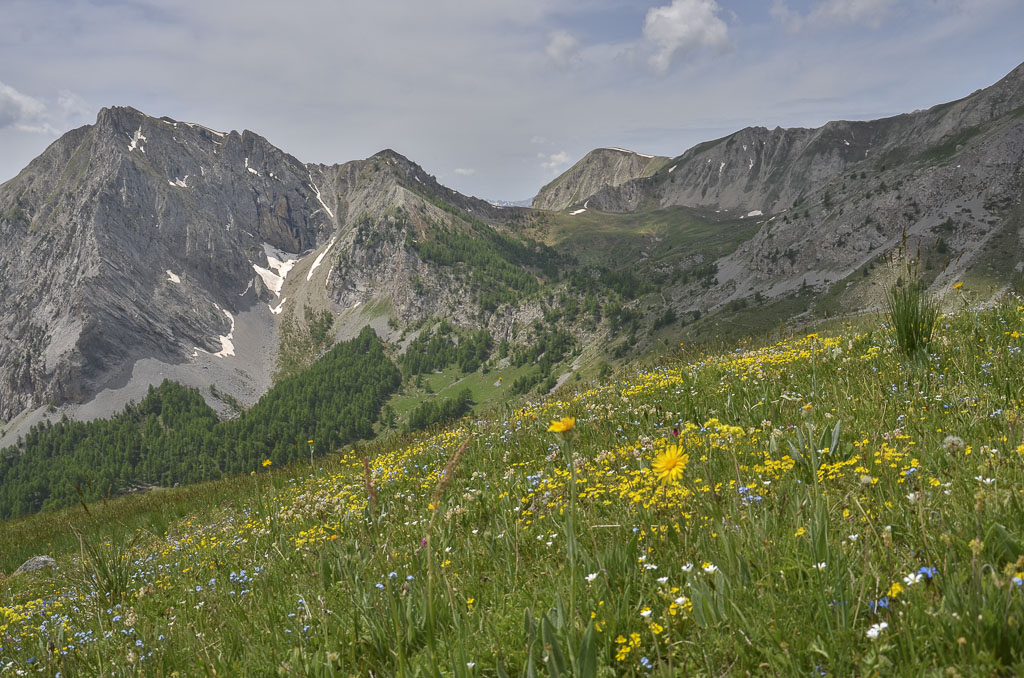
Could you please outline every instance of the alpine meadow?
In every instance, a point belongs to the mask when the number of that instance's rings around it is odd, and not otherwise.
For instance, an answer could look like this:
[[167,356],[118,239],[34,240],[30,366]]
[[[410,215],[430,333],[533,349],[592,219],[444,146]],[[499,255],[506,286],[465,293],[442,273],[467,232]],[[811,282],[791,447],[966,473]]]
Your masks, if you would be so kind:
[[392,3],[170,3],[163,0],[40,0],[6,6],[0,44],[0,677],[366,676],[375,678],[848,677],[966,678],[1024,676],[1024,81],[1017,1],[654,0]]

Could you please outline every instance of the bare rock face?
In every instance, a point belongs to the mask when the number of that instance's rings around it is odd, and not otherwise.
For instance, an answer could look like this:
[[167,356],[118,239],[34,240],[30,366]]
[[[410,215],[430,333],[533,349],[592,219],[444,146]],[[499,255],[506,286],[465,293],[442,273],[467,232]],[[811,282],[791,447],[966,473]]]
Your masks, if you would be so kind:
[[[305,165],[252,132],[220,132],[197,124],[147,116],[131,108],[101,109],[95,124],[68,132],[0,190],[0,320],[0,423],[38,407],[89,404],[98,392],[121,391],[139,379],[157,383],[166,375],[204,389],[212,383],[244,403],[252,403],[269,385],[280,319],[308,305],[338,313],[360,304],[383,299],[410,320],[441,312],[471,322],[477,315],[470,296],[461,281],[420,260],[411,244],[435,227],[462,224],[468,218],[499,226],[517,213],[447,190],[413,162],[390,150],[337,166]],[[132,396],[130,388],[116,399],[117,409]],[[88,407],[92,417],[112,409]]]
[[592,151],[567,171],[541,189],[531,204],[532,208],[558,211],[583,202],[590,196],[607,186],[616,187],[637,178],[648,177],[663,167],[669,159],[661,156],[652,156],[615,148],[603,148]]
[[149,117],[129,108],[102,109],[95,124],[68,133],[0,190],[0,237],[6,245],[0,255],[0,332],[0,420],[40,404],[82,401],[105,384],[111,368],[149,356],[172,363],[186,360],[197,347],[213,354],[222,348],[217,337],[230,335],[231,317],[271,295],[254,266],[268,267],[264,243],[285,252],[303,252],[330,226],[303,207],[315,201],[305,166],[252,133],[221,133],[196,125]]
[[1024,68],[1022,64],[997,84],[957,101],[910,114],[866,122],[833,121],[817,129],[746,128],[726,137],[695,146],[651,176],[600,189],[587,200],[592,210],[631,212],[656,207],[688,206],[760,221],[758,233],[719,265],[718,284],[733,283],[728,299],[760,292],[774,297],[806,281],[819,287],[840,280],[898,246],[907,232],[912,247],[941,248],[961,254],[944,276],[953,276],[977,264],[987,241],[1006,227],[1019,228],[1021,195],[1024,190]]

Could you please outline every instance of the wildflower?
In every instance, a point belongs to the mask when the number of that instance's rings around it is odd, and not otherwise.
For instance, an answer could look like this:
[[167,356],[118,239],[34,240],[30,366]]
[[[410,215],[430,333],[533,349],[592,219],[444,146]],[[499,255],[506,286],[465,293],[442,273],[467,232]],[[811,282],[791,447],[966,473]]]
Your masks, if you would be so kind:
[[649,627],[653,634],[657,635],[661,633],[664,629],[661,625],[656,622],[652,622]]
[[652,614],[650,608],[645,607],[641,610],[640,614],[642,617],[647,618]]
[[958,436],[950,435],[944,439],[942,444],[948,453],[953,454],[959,453],[964,451],[966,446],[964,440]]
[[799,537],[805,534],[807,530],[806,531],[806,527],[801,526],[798,530],[795,531],[794,536],[795,537]]
[[888,591],[886,596],[895,598],[901,593],[903,592],[904,588],[899,582],[893,582]]
[[272,461],[268,458],[269,459],[265,459],[262,463],[262,466],[265,468],[270,466],[272,465]]
[[878,638],[881,632],[888,628],[888,623],[883,621],[873,625],[867,630],[866,634],[868,638],[873,640]]
[[716,572],[719,568],[715,565],[709,562],[705,562],[703,566],[703,571],[710,574]]
[[660,482],[675,482],[678,478],[682,476],[689,459],[689,455],[682,452],[682,448],[678,445],[673,444],[667,447],[665,451],[654,460],[652,467],[657,477]]
[[918,574],[926,576],[930,581],[937,573],[937,569],[932,567],[924,566],[918,570]]
[[693,570],[693,563],[688,562],[680,568],[684,572],[689,572]]
[[963,287],[963,283],[962,281],[958,281],[953,285],[952,289],[954,290],[958,290]]
[[558,421],[553,420],[547,430],[548,432],[561,433],[567,433],[573,430],[575,425],[575,418],[571,417],[564,417]]
[[814,565],[815,569],[820,570],[825,570],[827,566],[826,562],[820,562]]
[[596,573],[591,573],[585,576],[585,580],[589,583],[594,581],[597,577],[598,573],[594,572]]

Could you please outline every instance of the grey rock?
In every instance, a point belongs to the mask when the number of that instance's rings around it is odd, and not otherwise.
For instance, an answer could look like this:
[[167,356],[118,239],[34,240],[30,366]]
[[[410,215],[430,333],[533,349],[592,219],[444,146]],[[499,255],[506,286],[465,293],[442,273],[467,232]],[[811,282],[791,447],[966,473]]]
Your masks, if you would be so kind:
[[543,187],[533,199],[531,205],[535,209],[559,211],[584,202],[589,197],[605,187],[617,187],[634,179],[651,176],[666,165],[670,158],[645,155],[623,149],[602,148],[592,151],[557,178]]
[[57,565],[56,561],[51,556],[35,556],[30,558],[15,571],[12,576],[14,576],[30,572],[35,572],[47,569],[55,568]]

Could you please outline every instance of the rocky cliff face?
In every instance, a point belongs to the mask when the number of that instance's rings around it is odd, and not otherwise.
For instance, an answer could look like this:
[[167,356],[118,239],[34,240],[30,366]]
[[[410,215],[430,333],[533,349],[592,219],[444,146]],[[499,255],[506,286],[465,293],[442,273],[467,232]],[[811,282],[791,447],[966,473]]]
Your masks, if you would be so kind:
[[[419,167],[392,150],[339,166],[305,165],[252,132],[220,132],[195,124],[150,117],[130,108],[102,109],[95,124],[67,133],[0,190],[0,400],[0,422],[44,405],[84,404],[100,392],[150,384],[170,375],[196,386],[214,384],[244,402],[252,402],[269,386],[280,320],[308,305],[337,313],[381,298],[411,319],[458,307],[464,316],[473,317],[472,296],[461,284],[419,260],[409,242],[438,224],[452,225],[463,212],[489,223],[504,220],[515,214],[443,188]],[[137,387],[110,401],[113,410],[138,391]],[[426,287],[413,288],[412,276],[428,281]]]
[[989,242],[1006,228],[1017,228],[1024,174],[1024,64],[996,84],[960,100],[914,113],[868,122],[831,122],[818,129],[748,128],[721,139],[701,144],[672,160],[652,176],[602,188],[588,199],[590,210],[633,212],[658,207],[689,206],[761,221],[757,234],[720,265],[719,284],[730,284],[730,299],[760,292],[774,297],[805,283],[824,288],[887,254],[909,234],[911,247],[938,248],[953,255],[948,267],[936,278],[940,284],[978,265]]
[[603,148],[592,151],[555,180],[543,187],[533,199],[531,206],[537,209],[560,211],[583,201],[606,186],[615,187],[637,178],[648,177],[664,166],[669,158],[641,154],[623,149]]

